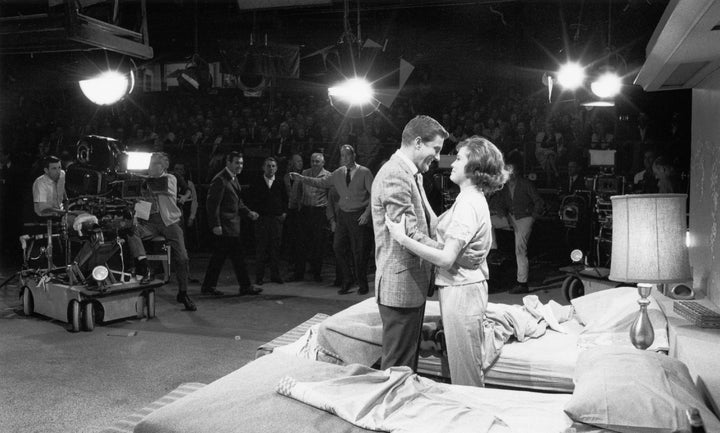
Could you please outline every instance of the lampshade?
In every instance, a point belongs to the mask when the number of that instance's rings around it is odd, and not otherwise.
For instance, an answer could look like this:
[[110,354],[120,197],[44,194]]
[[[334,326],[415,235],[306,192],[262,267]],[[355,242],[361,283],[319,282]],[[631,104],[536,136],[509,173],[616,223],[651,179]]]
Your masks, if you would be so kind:
[[686,194],[645,194],[635,195],[612,196],[612,253],[609,280],[633,283],[667,283],[687,281],[692,277],[689,263],[688,252],[685,241],[686,235]]

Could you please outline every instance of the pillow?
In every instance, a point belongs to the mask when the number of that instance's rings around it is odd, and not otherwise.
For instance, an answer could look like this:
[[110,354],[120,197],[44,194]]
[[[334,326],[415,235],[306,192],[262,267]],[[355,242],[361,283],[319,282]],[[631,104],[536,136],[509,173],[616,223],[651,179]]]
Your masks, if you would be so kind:
[[[614,332],[628,330],[635,319],[639,310],[639,306],[637,302],[640,297],[635,287],[619,287],[611,289],[603,290],[573,299],[571,302],[575,310],[577,317],[585,327],[584,332]],[[660,308],[657,302],[652,296],[648,298],[651,302],[648,306],[648,313],[654,329],[667,329],[667,318]]]
[[564,409],[567,415],[575,421],[620,432],[663,432],[690,431],[685,412],[688,408],[695,407],[700,411],[707,431],[720,431],[720,422],[705,405],[700,393],[696,388],[685,365],[680,361],[659,353],[623,347],[601,346],[583,351],[578,358],[574,375],[575,389]]

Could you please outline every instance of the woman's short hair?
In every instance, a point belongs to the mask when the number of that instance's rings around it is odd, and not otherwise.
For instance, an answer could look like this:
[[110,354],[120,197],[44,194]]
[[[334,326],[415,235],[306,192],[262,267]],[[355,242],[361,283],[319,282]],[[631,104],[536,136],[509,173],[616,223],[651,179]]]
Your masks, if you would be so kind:
[[420,137],[424,143],[434,140],[438,136],[442,138],[443,140],[448,138],[449,134],[442,125],[430,116],[423,115],[419,115],[407,122],[402,134],[402,145],[410,145],[416,137]]
[[465,167],[465,174],[471,180],[473,184],[479,188],[486,194],[490,194],[502,188],[508,178],[508,172],[507,172],[502,154],[498,148],[490,141],[480,136],[474,135],[460,142],[456,147],[458,153],[463,149],[467,149],[467,157],[468,161]]

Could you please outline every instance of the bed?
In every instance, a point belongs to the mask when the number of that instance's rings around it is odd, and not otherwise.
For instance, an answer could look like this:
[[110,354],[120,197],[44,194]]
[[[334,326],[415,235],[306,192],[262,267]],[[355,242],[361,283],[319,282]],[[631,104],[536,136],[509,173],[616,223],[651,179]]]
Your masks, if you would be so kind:
[[[539,338],[529,338],[522,343],[511,339],[505,343],[494,362],[486,369],[485,382],[489,385],[555,392],[573,392],[573,374],[578,355],[587,348],[600,345],[613,346],[631,346],[627,332],[638,311],[636,288],[620,287],[587,295],[573,300],[569,320],[564,321],[560,316],[568,312],[556,313],[555,320],[561,321],[561,332],[549,328]],[[375,299],[369,298],[321,321],[300,341],[283,349],[287,354],[302,348],[307,354],[308,346],[312,346],[313,359],[342,364],[358,363],[368,366],[375,366],[381,355],[381,321]],[[647,350],[668,352],[667,322],[664,314],[654,298],[648,308],[655,334],[654,344]],[[449,379],[446,360],[434,351],[421,351],[418,368],[418,372],[425,375]],[[428,301],[425,314],[425,327],[431,329],[435,327],[440,317],[439,303],[435,301]],[[490,304],[489,308],[506,308],[501,304]],[[528,296],[523,301],[528,304],[528,299],[537,296]],[[561,306],[556,304],[552,307],[558,311]]]
[[[683,411],[690,405],[699,409],[708,431],[720,431],[720,422],[704,405],[683,363],[665,355],[628,348],[607,346],[588,349],[579,357],[576,378],[578,385],[573,394],[543,393],[528,391],[469,387],[440,383],[417,375],[403,367],[380,371],[356,364],[344,366],[305,359],[277,352],[259,358],[202,388],[149,414],[135,426],[134,433],[312,432],[345,432],[390,431],[395,433],[452,431],[457,432],[598,432],[607,429],[623,432],[655,432],[688,429]],[[648,388],[654,391],[649,399]]]

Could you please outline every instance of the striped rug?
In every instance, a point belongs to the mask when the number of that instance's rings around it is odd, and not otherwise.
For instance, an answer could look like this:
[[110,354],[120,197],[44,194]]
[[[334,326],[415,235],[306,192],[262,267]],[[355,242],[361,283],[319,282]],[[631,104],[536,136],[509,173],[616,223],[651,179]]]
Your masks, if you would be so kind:
[[164,396],[138,411],[115,423],[110,427],[101,431],[100,433],[132,433],[135,426],[146,416],[156,410],[191,393],[200,389],[206,385],[202,383],[195,383],[191,382],[182,384],[177,388]]

